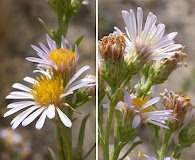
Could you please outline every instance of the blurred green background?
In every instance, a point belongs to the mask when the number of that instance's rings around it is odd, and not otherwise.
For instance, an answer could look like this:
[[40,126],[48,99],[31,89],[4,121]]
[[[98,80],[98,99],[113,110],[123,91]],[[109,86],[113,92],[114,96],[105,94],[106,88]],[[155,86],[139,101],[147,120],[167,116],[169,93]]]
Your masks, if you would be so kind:
[[[9,118],[3,118],[3,114],[7,111],[6,106],[12,101],[8,100],[5,100],[5,96],[9,94],[13,90],[11,86],[16,82],[24,83],[22,79],[26,76],[33,76],[32,71],[35,67],[35,65],[25,60],[25,57],[30,56],[37,56],[34,50],[30,46],[31,44],[38,45],[38,41],[46,44],[45,33],[38,21],[38,17],[44,20],[49,29],[50,28],[55,29],[57,21],[53,11],[52,12],[45,0],[37,0],[33,1],[21,0],[1,0],[0,3],[0,67],[0,91],[1,89],[0,99],[0,160],[46,160],[50,159],[47,149],[49,147],[53,149],[56,153],[56,136],[55,127],[53,123],[47,119],[45,125],[40,131],[36,130],[34,125],[36,121],[26,127],[19,126],[16,130],[12,130],[9,124],[16,114],[8,117]],[[74,43],[79,36],[84,35],[84,38],[79,47],[80,58],[79,61],[78,69],[86,64],[92,66],[88,74],[95,74],[95,0],[91,0],[88,5],[82,5],[80,11],[71,21],[69,27],[68,34],[66,38],[70,43]],[[78,119],[73,126],[75,129],[74,131],[77,136],[78,132],[78,127],[82,118],[86,115],[90,113],[91,115],[87,123],[86,138],[84,145],[84,149],[88,150],[95,142],[95,100],[92,100],[77,111],[83,114],[80,115],[76,113]],[[94,150],[88,159],[95,159],[95,152]],[[76,143],[77,137],[74,137],[74,143]]]

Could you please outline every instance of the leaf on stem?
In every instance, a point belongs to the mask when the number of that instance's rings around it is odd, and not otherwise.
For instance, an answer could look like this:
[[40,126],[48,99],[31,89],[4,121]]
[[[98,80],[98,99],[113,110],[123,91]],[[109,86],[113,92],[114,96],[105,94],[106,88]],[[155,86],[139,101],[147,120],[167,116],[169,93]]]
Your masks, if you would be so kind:
[[52,160],[56,160],[56,157],[52,149],[50,148],[48,148],[49,153]]

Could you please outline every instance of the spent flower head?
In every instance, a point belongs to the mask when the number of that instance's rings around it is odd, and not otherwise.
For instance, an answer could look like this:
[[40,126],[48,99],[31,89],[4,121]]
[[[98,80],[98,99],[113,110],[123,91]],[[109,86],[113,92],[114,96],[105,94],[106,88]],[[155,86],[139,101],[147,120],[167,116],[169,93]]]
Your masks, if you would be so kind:
[[40,129],[43,127],[46,117],[50,119],[55,118],[57,112],[59,117],[63,124],[67,127],[71,127],[72,123],[70,119],[63,113],[63,107],[70,106],[66,102],[66,97],[71,94],[76,90],[83,87],[89,87],[94,86],[92,79],[88,78],[84,78],[76,81],[81,74],[91,67],[85,66],[72,76],[68,83],[64,84],[64,81],[61,74],[57,75],[59,76],[53,77],[45,75],[40,75],[42,76],[35,79],[30,77],[25,77],[24,80],[32,85],[32,89],[20,83],[15,83],[12,87],[20,91],[14,91],[9,94],[5,99],[21,100],[18,102],[13,102],[6,107],[11,110],[5,112],[4,117],[11,115],[19,111],[24,110],[14,118],[11,122],[12,128],[15,129],[21,122],[23,126],[27,126],[41,114],[40,118],[38,120],[35,125],[36,129]]
[[166,110],[167,109],[172,109],[173,111],[171,115],[176,119],[172,119],[170,123],[170,126],[172,130],[176,130],[182,127],[184,123],[185,117],[188,111],[190,111],[192,109],[192,105],[190,101],[190,98],[183,94],[184,93],[179,93],[179,94],[172,92],[174,91],[169,91],[165,89],[165,91],[164,92],[160,94],[162,98],[162,102]]
[[98,43],[98,47],[99,51],[100,54],[102,59],[112,59],[114,64],[114,60],[116,60],[122,58],[124,53],[125,47],[125,40],[123,34],[109,34],[108,36],[104,36]]
[[[126,43],[126,47],[125,52],[126,50],[127,55],[131,56],[133,55],[138,56],[138,59],[143,63],[147,61],[149,59],[158,60],[162,58],[167,58],[176,53],[178,53],[182,46],[181,44],[175,44],[174,40],[173,40],[177,34],[177,32],[173,32],[165,36],[163,36],[165,31],[165,25],[160,23],[161,24],[156,25],[157,18],[154,14],[150,12],[147,17],[145,25],[143,23],[143,12],[142,10],[139,6],[137,9],[136,17],[134,12],[131,8],[129,12],[124,10],[122,12],[122,16],[126,26],[125,28],[127,36],[128,37],[125,36]],[[116,33],[123,33],[116,27],[115,27]]]

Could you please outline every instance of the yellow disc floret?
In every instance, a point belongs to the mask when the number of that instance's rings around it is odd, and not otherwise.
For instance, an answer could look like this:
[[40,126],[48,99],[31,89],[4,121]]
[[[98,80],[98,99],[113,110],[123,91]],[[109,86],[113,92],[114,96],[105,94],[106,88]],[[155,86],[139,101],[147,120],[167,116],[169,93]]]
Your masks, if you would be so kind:
[[[134,105],[136,110],[139,110],[143,104],[144,105],[147,101],[147,99],[143,98],[134,98],[132,99],[131,100],[132,104]],[[151,106],[149,106],[145,108],[141,111],[144,112],[149,112],[154,110],[155,109]]]
[[36,102],[40,105],[43,106],[49,106],[51,104],[55,104],[53,105],[57,106],[59,102],[59,98],[61,94],[62,94],[64,89],[63,86],[63,80],[61,75],[57,77],[53,78],[49,78],[44,75],[43,75],[39,78],[40,77],[36,77],[37,83],[36,82],[33,86],[33,89],[29,92],[32,94],[35,101]]
[[67,65],[68,63],[71,66],[75,55],[73,51],[72,50],[60,48],[61,49],[55,49],[50,52],[48,56],[50,60],[51,59],[57,66],[59,71],[63,71]]

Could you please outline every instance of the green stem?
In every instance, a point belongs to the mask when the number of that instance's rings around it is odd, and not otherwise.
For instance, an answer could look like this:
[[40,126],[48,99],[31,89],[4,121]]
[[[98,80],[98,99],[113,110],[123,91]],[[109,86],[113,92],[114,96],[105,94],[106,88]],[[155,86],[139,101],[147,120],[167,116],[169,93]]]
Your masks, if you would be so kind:
[[72,142],[69,136],[69,134],[68,134],[71,129],[63,127],[61,129],[61,136],[63,140],[63,142],[64,148],[63,146],[64,151],[66,154],[64,155],[66,155],[65,159],[70,160],[74,159],[73,158],[72,146]]
[[164,134],[162,146],[160,149],[158,153],[158,160],[164,160],[164,158],[166,150],[169,140],[171,133],[172,132],[168,129],[166,129]]
[[57,145],[58,153],[60,160],[63,160],[64,158],[65,157],[63,147],[64,149],[63,144],[63,142],[61,134],[60,129],[61,128],[57,127],[57,142],[58,144]]
[[109,110],[108,108],[108,113],[106,125],[105,137],[104,146],[103,152],[104,156],[104,160],[109,160],[109,141],[111,126],[113,115],[115,107],[116,106],[112,104],[114,103],[110,103]]
[[114,118],[114,142],[111,154],[111,159],[117,159],[121,149],[119,148],[120,138],[120,127],[119,129],[120,125],[120,113],[116,112],[115,111]]
[[152,86],[152,80],[151,82],[150,78],[148,78],[145,84],[140,83],[141,86],[139,86],[139,90],[138,97],[147,96],[147,95],[150,90]]

